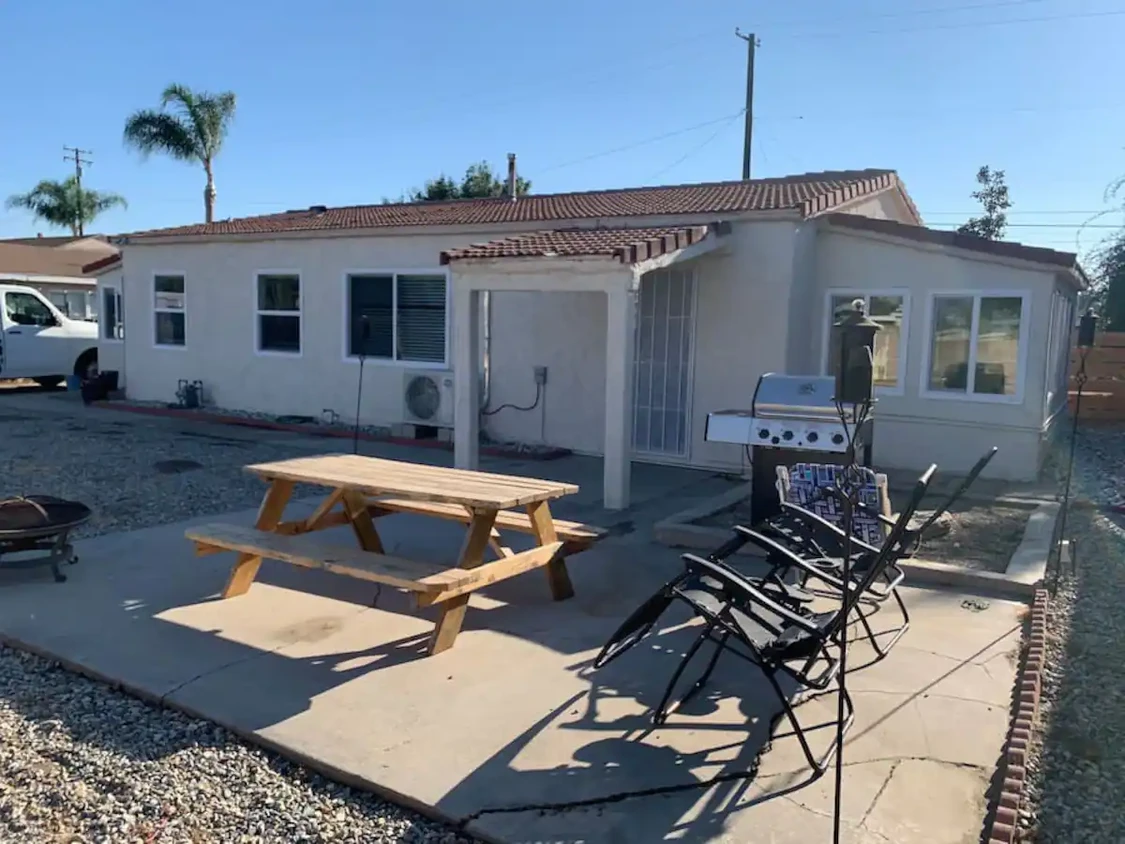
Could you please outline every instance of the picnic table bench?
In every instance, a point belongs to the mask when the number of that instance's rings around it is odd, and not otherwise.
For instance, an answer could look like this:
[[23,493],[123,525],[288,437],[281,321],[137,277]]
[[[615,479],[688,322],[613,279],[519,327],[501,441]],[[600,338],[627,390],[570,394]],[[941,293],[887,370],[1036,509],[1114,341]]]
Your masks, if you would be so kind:
[[[418,607],[440,605],[441,613],[429,644],[430,655],[450,648],[461,628],[471,592],[535,568],[545,567],[553,599],[561,601],[574,595],[564,558],[588,547],[607,533],[600,527],[553,519],[548,501],[579,491],[575,484],[439,467],[353,455],[325,455],[249,466],[245,469],[269,482],[254,528],[225,524],[210,524],[188,529],[185,535],[194,542],[199,555],[233,551],[239,553],[221,597],[228,598],[244,594],[251,585],[264,558],[306,567],[317,568],[413,592]],[[452,567],[386,555],[375,520],[394,513],[408,513],[461,522],[468,527],[459,555]],[[296,483],[318,485],[332,490],[306,519],[283,521],[283,515]],[[350,523],[360,547],[328,543],[307,534]],[[531,534],[533,547],[517,552],[505,543],[500,530]],[[496,559],[484,559],[489,548]]]

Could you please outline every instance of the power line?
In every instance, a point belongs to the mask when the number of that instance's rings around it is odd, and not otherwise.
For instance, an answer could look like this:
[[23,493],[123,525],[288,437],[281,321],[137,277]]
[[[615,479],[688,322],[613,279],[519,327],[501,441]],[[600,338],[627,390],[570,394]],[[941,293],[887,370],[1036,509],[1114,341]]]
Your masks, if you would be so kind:
[[716,139],[733,124],[740,114],[736,113],[727,120],[712,134],[700,144],[693,148],[670,164],[649,177],[649,181],[652,181],[678,166],[701,151]]
[[875,34],[906,34],[911,33],[1013,25],[1019,24],[1097,18],[1125,15],[1125,9],[1090,12],[1085,12],[1035,17],[1011,18],[1006,20],[966,22],[891,29],[852,30],[848,29],[807,33],[802,31],[795,34],[801,38],[836,38]]
[[647,138],[622,146],[587,155],[580,158],[538,169],[535,171],[536,175],[572,166],[602,157],[631,150],[655,142],[680,135],[725,121],[730,121],[742,115],[745,109],[739,109],[738,111],[721,117]]
[[[1053,228],[1076,229],[1122,229],[1123,225],[1107,224],[1075,224],[1053,223],[1028,223],[1010,222],[1006,224],[1006,228]],[[954,222],[934,222],[932,226],[957,226],[961,224]]]

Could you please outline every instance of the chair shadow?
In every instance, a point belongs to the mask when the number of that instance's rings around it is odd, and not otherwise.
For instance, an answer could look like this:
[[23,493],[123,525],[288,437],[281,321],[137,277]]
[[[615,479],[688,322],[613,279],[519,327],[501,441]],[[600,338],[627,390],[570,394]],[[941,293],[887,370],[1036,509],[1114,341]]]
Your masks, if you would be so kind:
[[[473,829],[514,842],[585,842],[712,841],[722,836],[732,815],[798,790],[820,778],[811,768],[771,775],[767,787],[756,784],[760,756],[788,734],[776,730],[783,711],[760,670],[732,656],[721,659],[706,687],[679,707],[662,726],[654,726],[650,715],[672,673],[701,626],[673,620],[607,666],[594,671],[591,657],[567,667],[590,686],[561,704],[516,737],[459,783],[437,806],[454,809],[468,803],[482,805],[466,818]],[[573,745],[569,760],[546,768],[523,763],[550,751],[545,748]],[[698,654],[687,674],[694,680],[711,654]],[[783,681],[783,689],[793,699],[797,684]]]

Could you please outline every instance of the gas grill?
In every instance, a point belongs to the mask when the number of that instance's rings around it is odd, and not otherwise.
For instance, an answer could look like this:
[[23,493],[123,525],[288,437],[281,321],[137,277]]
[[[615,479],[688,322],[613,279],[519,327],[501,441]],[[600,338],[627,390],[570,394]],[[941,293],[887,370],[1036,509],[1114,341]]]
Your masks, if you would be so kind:
[[852,423],[842,423],[834,401],[835,378],[823,376],[802,376],[768,373],[759,378],[750,410],[725,410],[708,414],[705,436],[706,441],[729,443],[750,447],[752,464],[752,519],[757,522],[777,512],[776,466],[789,466],[801,462],[843,465],[850,437],[856,441],[858,462],[870,466],[872,431],[872,422],[870,416],[859,431]]

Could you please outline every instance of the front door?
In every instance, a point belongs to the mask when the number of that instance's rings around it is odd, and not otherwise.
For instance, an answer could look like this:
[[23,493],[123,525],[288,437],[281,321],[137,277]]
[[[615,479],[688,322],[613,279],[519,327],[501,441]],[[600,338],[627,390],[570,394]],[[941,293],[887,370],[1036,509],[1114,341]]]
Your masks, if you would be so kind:
[[52,375],[65,375],[60,366],[64,350],[65,338],[56,337],[58,322],[54,315],[42,300],[31,293],[19,291],[6,291],[4,295],[4,377],[10,378]]
[[687,457],[689,437],[691,366],[693,343],[695,288],[695,277],[693,271],[676,269],[650,272],[642,276],[640,284],[635,348],[633,448],[641,455],[671,457]]

